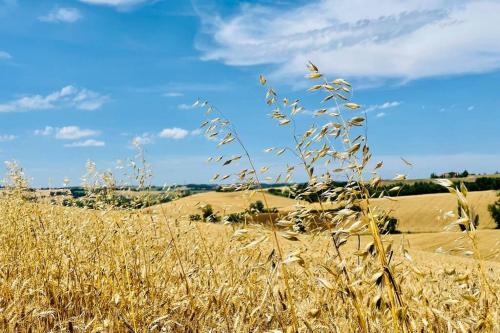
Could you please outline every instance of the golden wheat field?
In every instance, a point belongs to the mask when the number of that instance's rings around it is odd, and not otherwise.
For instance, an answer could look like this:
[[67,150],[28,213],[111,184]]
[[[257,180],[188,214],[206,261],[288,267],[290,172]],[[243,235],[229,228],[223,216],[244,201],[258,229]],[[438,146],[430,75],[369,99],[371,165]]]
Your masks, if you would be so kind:
[[[231,226],[209,223],[193,223],[181,218],[170,218],[170,205],[154,212],[105,210],[101,211],[28,203],[16,197],[3,197],[0,201],[3,222],[0,226],[0,273],[0,325],[4,331],[35,332],[208,332],[279,332],[358,332],[361,317],[369,331],[395,331],[394,321],[377,267],[370,262],[370,237],[362,235],[360,244],[352,237],[343,248],[340,255],[334,250],[329,233],[279,238],[281,260],[271,231],[258,226]],[[400,286],[402,331],[448,331],[453,332],[482,331],[495,332],[499,330],[498,291],[500,284],[500,263],[485,260],[480,271],[476,260],[432,252],[442,243],[450,244],[461,235],[455,232],[446,234],[400,235],[385,239],[384,244],[397,250],[390,262]],[[488,236],[493,241],[498,238],[498,231],[479,231],[479,241]],[[288,200],[276,196],[269,201],[287,208]],[[192,196],[189,205],[201,198]],[[204,195],[212,199],[220,193]],[[237,195],[223,193],[222,198]]]
[[[445,214],[450,211],[456,212],[457,208],[457,199],[446,193],[439,194],[433,194],[406,196],[399,197],[393,200],[385,199],[374,199],[373,204],[385,210],[391,211],[400,221],[399,229],[404,232],[442,232],[450,220],[446,218]],[[491,229],[495,227],[495,224],[487,209],[488,205],[496,201],[497,195],[495,191],[479,191],[469,193],[468,200],[471,205],[479,216],[479,229]]]
[[[457,199],[446,193],[421,195],[405,196],[394,199],[373,199],[373,205],[392,212],[399,219],[400,223],[398,229],[404,232],[441,232],[449,222],[444,213],[457,210]],[[198,212],[203,205],[211,204],[215,211],[222,215],[244,211],[250,203],[259,200],[263,201],[263,194],[259,192],[206,192],[179,199],[173,202],[161,205],[171,216],[184,217]],[[479,191],[470,193],[468,199],[471,205],[480,217],[479,229],[493,229],[495,225],[493,220],[487,209],[488,205],[494,202],[497,196],[495,191]],[[310,204],[306,202],[269,194],[266,197],[270,207],[276,208],[280,211],[288,211],[293,210],[296,204],[306,205],[314,209],[320,208],[318,204]],[[153,209],[161,211],[160,206]]]
[[[447,193],[405,196],[394,199],[373,199],[373,205],[392,212],[399,219],[398,230],[408,234],[403,237],[411,244],[412,248],[429,252],[449,251],[449,254],[462,254],[455,248],[459,248],[460,240],[456,232],[446,232],[445,228],[451,220],[445,214],[450,211],[456,210],[456,198]],[[249,204],[257,200],[263,200],[265,192],[207,192],[193,195],[156,207],[146,209],[147,212],[163,213],[170,217],[180,219],[187,219],[190,214],[198,213],[201,207],[208,204],[213,206],[215,212],[223,215],[241,212],[248,208]],[[480,221],[478,235],[480,252],[491,260],[500,261],[500,256],[495,250],[500,250],[500,230],[494,230],[495,225],[487,209],[488,205],[496,200],[496,191],[469,192],[468,200],[480,217]],[[292,211],[297,204],[304,205],[313,209],[320,208],[316,202],[312,204],[283,197],[267,194],[266,198],[270,207],[276,208],[281,212]],[[390,235],[387,237],[400,243],[403,236],[399,235]],[[370,237],[365,235],[362,239],[367,239]]]

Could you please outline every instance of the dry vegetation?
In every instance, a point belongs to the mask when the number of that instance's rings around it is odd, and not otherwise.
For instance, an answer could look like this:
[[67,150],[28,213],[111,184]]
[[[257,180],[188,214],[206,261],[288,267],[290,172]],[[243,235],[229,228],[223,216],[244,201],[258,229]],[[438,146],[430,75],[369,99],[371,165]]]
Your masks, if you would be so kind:
[[[454,218],[446,215],[451,211],[455,212],[457,208],[457,199],[449,194],[429,194],[425,195],[406,196],[391,200],[387,199],[373,199],[373,205],[392,212],[399,220],[398,229],[406,235],[386,235],[387,239],[400,243],[403,237],[408,241],[412,248],[432,252],[446,252],[453,255],[464,256],[459,245],[461,239],[456,232],[445,232],[445,229]],[[216,213],[222,216],[227,214],[241,212],[248,208],[250,203],[264,198],[263,192],[206,192],[186,197],[158,206],[143,210],[148,213],[159,214],[163,211],[170,218],[181,220],[187,220],[190,214],[198,213],[201,207],[208,204],[212,205]],[[480,217],[479,230],[477,232],[479,241],[478,245],[481,254],[491,260],[500,261],[500,255],[498,251],[500,247],[500,230],[494,230],[495,224],[487,209],[488,204],[493,203],[497,197],[495,191],[481,191],[468,193],[468,201]],[[270,207],[276,208],[281,212],[290,212],[295,210],[297,204],[305,205],[313,209],[320,208],[316,202],[312,204],[278,196],[267,194],[266,198]],[[363,234],[362,239],[370,239],[369,235]],[[265,220],[265,217],[253,218],[258,221]],[[324,204],[327,208],[333,205]],[[250,217],[249,223],[253,222]]]
[[[451,217],[447,217],[446,213],[452,211],[456,215],[457,205],[457,199],[445,193],[420,195],[399,197],[395,199],[373,199],[373,205],[392,212],[393,216],[397,217],[399,221],[398,229],[403,232],[441,232],[451,222]],[[249,204],[258,200],[262,201],[264,197],[262,192],[251,193],[247,192],[204,192],[179,199],[162,205],[164,209],[173,218],[187,218],[189,214],[199,213],[199,208],[210,203],[219,215],[223,215],[240,212],[248,208]],[[495,229],[495,224],[487,208],[489,204],[495,202],[497,196],[495,191],[469,192],[468,201],[480,217],[478,229]],[[314,209],[320,208],[319,203],[310,204],[304,201],[299,201],[279,196],[267,194],[266,198],[270,207],[276,208],[282,211],[293,211],[297,204],[304,205]],[[147,209],[147,211],[160,211],[160,207]],[[325,208],[333,207],[331,204],[324,204]]]
[[[465,187],[456,188],[447,180],[438,180],[452,194],[431,196],[432,209],[425,210],[416,206],[431,204],[420,198],[401,198],[396,204],[387,198],[372,198],[366,188],[380,185],[378,173],[381,163],[371,170],[366,170],[371,155],[365,137],[359,130],[365,119],[356,113],[359,105],[348,101],[351,86],[343,80],[325,81],[310,89],[326,93],[325,102],[334,102],[335,109],[320,109],[317,114],[328,119],[321,125],[315,125],[297,135],[293,115],[302,109],[297,102],[279,101],[276,92],[269,86],[266,97],[274,118],[282,126],[293,126],[293,148],[273,147],[270,151],[280,155],[286,151],[294,154],[309,176],[307,192],[326,190],[318,208],[324,231],[304,233],[294,231],[298,220],[311,214],[311,206],[249,190],[259,186],[261,174],[267,169],[256,170],[251,157],[230,121],[206,102],[200,105],[209,113],[217,115],[204,123],[208,137],[219,138],[220,146],[237,143],[242,154],[216,160],[226,165],[236,160],[246,160],[248,168],[232,175],[217,175],[213,178],[234,179],[240,189],[248,192],[210,194],[210,203],[223,212],[239,211],[251,201],[262,198],[267,208],[277,207],[288,213],[278,221],[269,221],[269,226],[191,222],[184,217],[206,199],[199,195],[144,210],[118,210],[104,201],[97,209],[70,208],[34,202],[29,195],[22,171],[15,165],[9,165],[7,188],[0,196],[0,327],[3,331],[24,332],[377,332],[500,332],[500,264],[494,260],[498,246],[498,231],[477,230],[473,222],[475,213],[473,201],[483,202],[485,193],[468,193]],[[455,209],[458,201],[461,214],[447,214],[450,233],[384,235],[382,230],[387,214],[384,210],[393,208],[410,217],[405,224],[409,230],[422,224],[427,228],[435,223],[434,207],[442,202],[442,213]],[[112,194],[115,182],[109,173],[99,174],[93,165],[87,179],[100,188],[97,198]],[[349,180],[345,187],[331,189],[329,180],[340,175]],[[310,63],[309,78],[323,80],[318,69]],[[138,169],[139,185],[145,185],[149,172]],[[294,168],[289,168],[280,178],[289,180]],[[341,209],[335,212],[327,210],[330,201]],[[314,167],[325,161],[325,168]],[[396,175],[397,180],[405,179],[405,175]]]
[[[241,332],[279,330],[286,332],[293,324],[281,273],[274,268],[279,263],[270,243],[261,237],[272,238],[271,234],[258,228],[247,228],[248,232],[239,241],[230,226],[166,220],[160,215],[118,211],[93,211],[25,203],[11,198],[0,202],[2,217],[0,247],[1,276],[0,303],[0,325],[4,331],[73,331],[77,332],[212,331]],[[358,331],[357,316],[348,291],[355,289],[370,331],[393,331],[386,297],[377,281],[376,271],[353,255],[358,243],[352,238],[345,247],[343,264],[349,271],[350,283],[344,279],[329,236],[322,234],[317,236],[301,236],[298,242],[282,241],[294,310],[301,331],[326,332]],[[409,330],[422,331],[498,331],[499,315],[496,291],[500,288],[500,265],[491,261],[484,265],[489,286],[481,285],[475,260],[417,251],[410,236],[404,243],[394,239],[393,246],[399,254],[392,259],[397,272],[407,313]],[[405,243],[413,262],[401,256],[400,247]],[[370,237],[363,236],[361,248],[365,249]],[[436,234],[435,241],[443,241],[440,234]],[[458,237],[451,234],[445,241]]]
[[[400,197],[391,200],[387,199],[373,199],[373,205],[386,211],[390,211],[393,216],[397,217],[400,222],[398,229],[403,232],[440,232],[444,230],[449,223],[454,217],[448,217],[447,213],[451,211],[456,215],[457,213],[457,200],[455,197],[445,193],[433,194],[406,196]],[[476,192],[470,192],[467,197],[468,202],[479,216],[479,229],[491,229],[495,228],[495,224],[488,210],[488,204],[495,202],[497,196],[495,191],[480,191]]]
[[[196,213],[204,205],[210,204],[219,215],[224,215],[232,213],[237,213],[242,211],[249,207],[250,203],[260,200],[264,200],[264,196],[263,192],[256,192],[252,194],[248,192],[213,192],[212,191],[192,195],[146,210],[151,211],[160,212],[162,207],[171,217],[178,218],[185,218],[190,214]],[[270,207],[276,208],[282,211],[292,210],[298,201],[284,197],[272,195],[265,195]]]

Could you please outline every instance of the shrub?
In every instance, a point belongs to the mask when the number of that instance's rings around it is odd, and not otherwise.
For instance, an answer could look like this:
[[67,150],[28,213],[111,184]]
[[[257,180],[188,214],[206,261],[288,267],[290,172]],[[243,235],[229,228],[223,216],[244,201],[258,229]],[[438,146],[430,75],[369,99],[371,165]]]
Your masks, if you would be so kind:
[[257,202],[252,203],[249,205],[249,209],[247,210],[250,214],[263,213],[278,213],[278,209],[274,207],[270,208],[265,208],[265,206],[263,202],[259,200],[255,201]]
[[494,203],[489,205],[488,208],[489,211],[492,217],[496,224],[496,228],[499,229],[500,229],[500,198]]
[[200,214],[191,214],[193,215],[189,215],[189,220],[192,221],[201,221],[201,219],[202,219]]
[[262,201],[258,200],[255,202],[250,204],[249,207],[250,212],[255,213],[260,213],[264,212],[264,205]]
[[232,213],[228,215],[227,214],[224,218],[224,221],[232,223],[239,223],[243,221],[243,214],[241,213]]
[[75,188],[70,188],[70,191],[73,198],[77,198],[84,197],[86,194],[85,190],[83,188],[79,187],[73,187]]
[[[471,208],[467,207],[463,207],[459,201],[457,209],[458,217],[461,218],[465,216],[469,216],[470,221],[476,229],[479,224],[479,215],[474,212]],[[461,231],[471,230],[470,229],[470,225],[465,223],[461,223],[459,224],[458,224]]]
[[385,220],[383,224],[379,225],[379,229],[380,233],[385,234],[396,234],[401,232],[397,230],[397,227],[399,222],[397,218],[388,216]]
[[206,206],[201,207],[201,209],[203,221],[208,222],[217,222],[221,219],[214,213],[212,206],[210,204],[204,205]]

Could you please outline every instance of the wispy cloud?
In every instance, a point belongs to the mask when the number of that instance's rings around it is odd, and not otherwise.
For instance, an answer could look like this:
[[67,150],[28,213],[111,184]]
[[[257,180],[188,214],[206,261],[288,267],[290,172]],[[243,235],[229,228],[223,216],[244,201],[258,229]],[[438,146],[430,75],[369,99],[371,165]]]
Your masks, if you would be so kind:
[[54,138],[61,140],[77,140],[83,138],[97,136],[101,134],[101,132],[96,130],[88,129],[83,129],[78,126],[66,126],[59,128],[57,127],[47,126],[42,129],[38,129],[34,131],[34,135],[41,136],[54,136]]
[[88,140],[74,142],[72,143],[66,144],[63,146],[69,148],[88,147],[103,147],[105,146],[105,142],[104,141],[100,141],[93,139],[88,139]]
[[142,135],[136,136],[133,138],[131,142],[133,146],[144,145],[146,145],[154,143],[154,135],[149,133],[143,133]]
[[140,135],[135,136],[131,141],[132,146],[147,145],[155,143],[156,139],[159,138],[173,139],[177,140],[186,138],[188,135],[197,136],[204,132],[200,129],[195,129],[190,131],[186,129],[175,127],[171,128],[166,128],[161,131],[157,134],[153,134],[148,132]]
[[69,8],[61,7],[59,8],[55,8],[46,15],[38,17],[41,22],[59,23],[73,23],[81,19],[82,15],[80,11],[76,8]]
[[34,132],[35,135],[42,136],[52,136],[56,139],[61,140],[77,140],[85,138],[89,138],[85,140],[79,141],[75,141],[70,143],[64,144],[64,147],[70,148],[85,147],[101,147],[105,146],[105,142],[94,139],[91,139],[88,137],[94,137],[99,135],[102,133],[100,131],[89,129],[83,129],[78,126],[67,126],[59,128],[58,127],[46,126],[45,128],[36,130]]
[[500,27],[497,14],[500,10],[500,2],[492,0],[479,1],[415,0],[404,1],[396,0],[385,0],[373,2],[358,0],[316,0],[290,9],[250,4],[243,5],[238,13],[229,17],[217,17],[201,14],[206,33],[212,37],[209,43],[196,45],[203,53],[203,59],[221,61],[229,65],[243,66],[263,64],[274,64],[274,76],[282,78],[296,77],[304,73],[304,65],[310,60],[317,64],[326,74],[365,78],[393,78],[407,80],[444,75],[488,72],[500,68]]
[[10,134],[0,134],[0,142],[7,142],[15,140],[17,137],[17,136]]
[[82,138],[96,136],[100,134],[100,132],[95,130],[89,129],[81,129],[80,127],[76,126],[68,126],[56,129],[55,134],[55,139],[70,140],[80,139]]
[[10,59],[13,57],[10,54],[4,51],[0,51],[0,60],[5,59]]
[[44,96],[40,94],[24,96],[6,103],[0,104],[0,112],[16,112],[55,109],[65,107],[73,107],[82,110],[95,110],[101,108],[109,99],[109,97],[85,88],[77,88],[71,85],[68,85],[59,90]]
[[168,128],[164,129],[159,133],[159,137],[163,138],[176,139],[182,139],[188,136],[189,132],[188,130],[176,127],[172,128]]
[[49,136],[53,134],[55,130],[55,128],[51,126],[46,126],[46,127],[42,129],[38,129],[34,131],[34,135],[41,136]]
[[476,107],[472,105],[468,107],[467,110],[468,111],[473,111],[475,108]]
[[376,118],[381,118],[387,115],[386,114],[385,112],[380,112],[376,114]]
[[371,112],[377,110],[382,110],[396,107],[400,105],[402,103],[398,101],[393,101],[391,102],[385,102],[382,104],[371,105],[366,108],[365,111],[367,112]]

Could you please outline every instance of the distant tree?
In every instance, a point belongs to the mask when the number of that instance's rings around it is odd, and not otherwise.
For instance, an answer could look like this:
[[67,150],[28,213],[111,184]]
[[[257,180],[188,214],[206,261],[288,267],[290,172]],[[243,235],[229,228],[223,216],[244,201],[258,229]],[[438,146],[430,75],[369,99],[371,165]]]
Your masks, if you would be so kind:
[[433,179],[439,178],[439,177],[436,173],[432,172],[434,173],[431,173],[430,178]]
[[489,211],[492,217],[496,224],[496,228],[499,229],[500,229],[500,196],[499,199],[494,203],[489,205],[488,208]]
[[467,177],[469,174],[470,173],[466,170],[464,170],[461,175],[461,177]]

